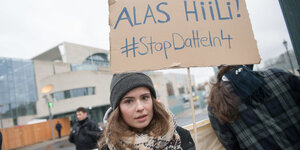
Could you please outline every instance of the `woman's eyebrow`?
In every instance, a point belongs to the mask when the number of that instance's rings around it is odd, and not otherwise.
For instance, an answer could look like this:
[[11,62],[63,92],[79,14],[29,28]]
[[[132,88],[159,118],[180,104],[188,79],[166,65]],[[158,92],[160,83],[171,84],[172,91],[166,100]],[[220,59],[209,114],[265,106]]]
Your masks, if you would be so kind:
[[[124,99],[130,98],[134,98],[134,96],[126,96],[122,98],[121,101]],[[146,96],[152,94],[149,92],[145,93],[144,93],[141,95],[139,96]]]
[[132,96],[126,96],[122,98],[121,101],[125,99],[131,98],[135,98]]
[[150,95],[150,91],[149,93],[145,93],[140,96],[145,96]]

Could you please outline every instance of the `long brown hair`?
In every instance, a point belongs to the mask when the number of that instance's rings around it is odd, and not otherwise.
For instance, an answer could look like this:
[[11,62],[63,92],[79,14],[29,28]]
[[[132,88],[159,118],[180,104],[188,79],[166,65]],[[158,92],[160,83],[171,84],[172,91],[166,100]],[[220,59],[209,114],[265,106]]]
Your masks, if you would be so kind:
[[[104,135],[101,139],[99,143],[100,148],[107,144],[106,138],[108,138],[110,143],[119,149],[123,149],[126,147],[122,147],[121,142],[120,144],[120,139],[126,137],[134,136],[138,131],[133,128],[132,128],[126,124],[122,117],[119,106],[110,114],[108,121],[108,124],[106,128],[105,127]],[[153,105],[153,117],[151,121],[147,127],[143,130],[143,133],[148,134],[151,136],[160,136],[166,134],[169,129],[169,125],[168,127],[170,117],[168,113],[162,104],[158,102],[152,97]],[[132,148],[134,147],[130,147],[128,148]]]
[[224,82],[222,80],[223,75],[229,71],[230,71],[237,66],[224,66],[219,69],[219,72],[217,78],[217,82],[214,84],[212,86],[209,97],[208,105],[211,107],[212,111],[222,123],[230,123],[234,121],[238,118],[239,114],[238,107],[238,103],[240,102],[240,98],[229,91],[228,86],[225,86]]

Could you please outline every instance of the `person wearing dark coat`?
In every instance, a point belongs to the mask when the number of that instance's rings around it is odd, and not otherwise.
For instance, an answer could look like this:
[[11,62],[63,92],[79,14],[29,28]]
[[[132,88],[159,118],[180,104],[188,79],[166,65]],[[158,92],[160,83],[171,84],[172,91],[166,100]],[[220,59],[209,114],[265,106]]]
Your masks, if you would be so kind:
[[59,138],[61,138],[61,132],[62,126],[60,122],[59,121],[57,122],[55,127],[58,133]]
[[3,139],[1,131],[0,132],[0,150],[2,149],[2,141]]
[[300,77],[279,69],[270,69],[263,71],[253,71],[246,66],[221,66],[217,77],[217,81],[212,87],[208,104],[208,112],[211,125],[223,146],[228,150],[247,150],[251,149],[260,150],[300,150]]
[[69,139],[70,142],[75,144],[76,146],[76,150],[88,150],[97,149],[98,147],[97,142],[100,137],[102,132],[97,124],[98,123],[96,123],[88,118],[86,109],[82,107],[79,107],[76,111],[76,113],[78,121],[73,125],[72,130],[70,134]]

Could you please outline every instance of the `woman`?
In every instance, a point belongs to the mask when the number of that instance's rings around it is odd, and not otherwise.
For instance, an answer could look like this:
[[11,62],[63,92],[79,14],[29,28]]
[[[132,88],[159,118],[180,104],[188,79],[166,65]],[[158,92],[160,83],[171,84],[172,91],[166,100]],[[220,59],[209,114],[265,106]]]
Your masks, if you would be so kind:
[[264,149],[276,150],[285,149],[300,149],[300,82],[299,77],[290,74],[277,69],[272,69],[265,71],[255,72],[245,66],[224,66],[220,68],[217,78],[217,82],[212,87],[210,94],[210,98],[208,106],[209,116],[212,126],[218,138],[225,148],[230,150],[247,149],[253,149],[257,150]]
[[163,105],[156,101],[156,95],[151,78],[142,73],[123,73],[123,74],[114,74],[111,84],[111,91],[110,100],[112,111],[110,115],[104,132],[104,136],[99,143],[101,149],[160,149],[195,149],[194,143],[189,132],[183,128],[177,127],[170,112],[166,111]]

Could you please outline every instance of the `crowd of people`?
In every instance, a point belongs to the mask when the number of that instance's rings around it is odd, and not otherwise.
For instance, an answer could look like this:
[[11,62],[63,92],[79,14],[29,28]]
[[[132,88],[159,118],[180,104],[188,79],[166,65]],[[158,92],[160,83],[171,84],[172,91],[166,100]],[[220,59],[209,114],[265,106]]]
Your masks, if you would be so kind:
[[77,120],[78,120],[73,126],[69,137],[69,141],[75,144],[77,150],[84,150],[99,149],[103,150],[126,149],[164,149],[168,150],[172,149],[177,150],[195,150],[195,144],[189,131],[177,125],[172,114],[160,101],[156,99],[156,93],[151,78],[143,73],[124,73],[120,74],[114,74],[111,82],[110,95],[110,102],[111,108],[109,108],[104,117],[105,129],[101,130],[97,124],[88,118],[85,108],[80,107],[76,110]]
[[[253,71],[251,66],[238,65],[240,66],[220,66],[216,83],[212,84],[208,102],[208,116],[212,127],[217,137],[226,150],[249,150],[247,149],[260,150],[300,150],[300,77],[278,69],[271,69],[264,71]],[[157,99],[155,90],[151,78],[143,73],[138,72],[128,73],[114,74],[111,82],[110,91],[110,107],[107,111],[104,117],[104,121],[105,125],[104,130],[95,122],[88,118],[87,111],[83,106],[76,109],[77,122],[73,126],[69,137],[69,141],[75,144],[77,150],[91,150],[96,149],[105,150],[128,149],[147,149],[178,150],[195,150],[195,143],[189,131],[177,125],[171,112]],[[60,139],[62,126],[58,120],[55,126]],[[2,135],[0,131],[0,150],[2,142]]]
[[[220,66],[216,83],[212,84],[208,102],[208,115],[211,125],[219,140],[225,148],[229,150],[246,149],[268,149],[272,150],[281,149],[295,150],[300,149],[300,81],[299,77],[278,69],[272,69],[264,71],[253,71],[251,66],[238,65],[240,66]],[[94,149],[108,150],[121,149],[156,149],[195,150],[195,143],[189,131],[177,125],[171,112],[157,99],[156,94],[151,78],[143,73],[138,72],[128,73],[114,74],[111,82],[110,91],[110,107],[107,111],[104,117],[104,130],[100,129],[98,125],[87,117],[87,112],[83,107],[79,107],[76,111],[77,118],[78,120],[73,127],[69,137],[69,141],[75,144],[77,150]]]

